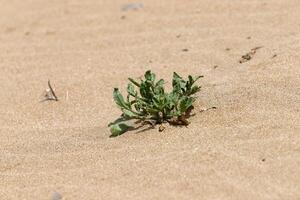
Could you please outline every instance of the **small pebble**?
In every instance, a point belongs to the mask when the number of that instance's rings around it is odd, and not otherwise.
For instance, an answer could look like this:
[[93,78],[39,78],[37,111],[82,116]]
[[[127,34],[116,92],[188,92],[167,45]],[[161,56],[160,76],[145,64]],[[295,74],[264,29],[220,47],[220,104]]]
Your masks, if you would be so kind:
[[60,193],[56,192],[54,192],[51,197],[50,200],[61,200],[62,199],[62,195]]
[[121,7],[122,12],[123,11],[136,10],[140,9],[144,7],[142,3],[129,3],[131,4],[126,4]]

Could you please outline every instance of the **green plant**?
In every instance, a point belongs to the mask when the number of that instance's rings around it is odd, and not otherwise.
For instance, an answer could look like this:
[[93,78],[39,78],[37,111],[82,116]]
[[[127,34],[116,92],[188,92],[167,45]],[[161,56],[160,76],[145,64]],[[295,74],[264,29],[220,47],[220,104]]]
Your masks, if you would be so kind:
[[187,120],[193,108],[193,104],[196,98],[194,94],[200,90],[200,86],[194,85],[197,80],[204,76],[198,76],[194,77],[189,75],[187,80],[185,80],[175,72],[173,74],[172,87],[172,91],[168,93],[165,90],[164,85],[165,81],[162,79],[156,81],[156,75],[149,70],[145,73],[144,78],[139,81],[129,78],[130,82],[127,87],[127,95],[126,99],[123,97],[118,88],[115,88],[113,92],[113,98],[115,102],[120,108],[122,111],[122,115],[115,121],[109,124],[112,135],[110,136],[116,136],[121,134],[130,129],[136,128],[128,123],[131,120],[136,120],[135,124],[141,123],[140,124],[150,123],[153,125],[168,122],[174,125],[188,125],[189,123]]

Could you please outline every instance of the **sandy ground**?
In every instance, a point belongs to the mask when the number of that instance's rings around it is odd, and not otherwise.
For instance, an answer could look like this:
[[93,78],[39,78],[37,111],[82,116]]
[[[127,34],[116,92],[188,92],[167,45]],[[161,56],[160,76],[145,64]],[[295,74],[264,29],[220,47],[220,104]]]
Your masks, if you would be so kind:
[[[300,14],[300,2],[296,0],[242,0],[238,1],[226,0],[174,0],[170,1],[154,0],[141,1],[143,7],[136,10],[121,11],[121,7],[129,1],[71,0],[13,0],[7,1],[1,0],[0,13],[0,113],[0,199],[49,199],[56,190],[66,199],[273,199],[295,200],[300,198]],[[190,119],[191,123],[187,128],[168,127],[162,134],[155,129],[144,132],[130,132],[116,138],[110,138],[107,124],[121,114],[112,99],[112,91],[115,86],[124,89],[128,77],[140,77],[148,68],[170,82],[172,71],[176,71],[182,75],[197,74],[206,76],[199,82],[203,87],[196,105],[196,116]],[[47,84],[50,79],[60,101],[39,102]],[[262,46],[249,62],[239,63],[241,56],[258,46]],[[217,106],[216,110],[200,112],[202,108]]]

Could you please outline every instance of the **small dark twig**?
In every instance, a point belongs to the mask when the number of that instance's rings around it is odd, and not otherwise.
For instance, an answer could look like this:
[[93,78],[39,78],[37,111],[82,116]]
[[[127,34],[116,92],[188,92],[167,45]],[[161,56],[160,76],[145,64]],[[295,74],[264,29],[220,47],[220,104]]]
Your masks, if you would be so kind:
[[52,93],[55,100],[56,101],[58,101],[58,98],[55,93],[50,83],[50,80],[48,80],[48,86],[51,92]]
[[207,109],[203,109],[199,112],[209,111],[207,110],[216,109],[218,108],[214,106],[213,107],[205,108]]
[[55,93],[51,85],[50,80],[48,80],[48,89],[46,89],[44,97],[45,99],[40,102],[46,101],[50,100],[49,101],[53,100],[54,101],[58,101],[58,98]]

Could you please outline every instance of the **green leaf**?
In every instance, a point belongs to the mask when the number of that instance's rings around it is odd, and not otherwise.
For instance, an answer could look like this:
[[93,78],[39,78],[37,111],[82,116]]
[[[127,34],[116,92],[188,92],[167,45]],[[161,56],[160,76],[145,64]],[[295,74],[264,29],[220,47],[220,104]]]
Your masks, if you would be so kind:
[[146,80],[153,82],[154,82],[154,81],[156,77],[157,76],[153,73],[151,73],[151,70],[147,70],[149,71],[146,71],[145,75],[144,75]]
[[190,87],[200,78],[205,77],[203,76],[198,76],[192,77],[190,74],[188,77],[189,80],[188,80]]
[[186,83],[187,82],[183,80],[182,77],[180,77],[175,71],[173,74],[172,87],[173,85],[173,91],[177,93],[181,93],[185,91]]
[[189,97],[184,97],[180,100],[179,107],[179,111],[182,113],[184,113],[188,108],[192,106],[192,105],[195,100],[195,98]]
[[140,84],[131,78],[128,78],[130,82],[131,82],[138,87],[140,87]]
[[155,87],[163,87],[164,83],[165,83],[163,79],[161,79],[156,83]]
[[152,115],[156,115],[159,111],[159,110],[155,108],[147,107],[147,112],[151,114]]
[[142,81],[140,88],[140,92],[141,96],[147,98],[148,94],[147,90],[147,86],[144,81],[143,83]]
[[127,90],[128,94],[129,94],[134,97],[137,95],[137,92],[136,92],[133,84],[131,83],[129,83],[127,87]]
[[115,137],[120,135],[124,133],[130,129],[135,128],[132,126],[130,126],[124,122],[119,122],[121,123],[117,123],[110,126],[111,136],[109,137]]
[[180,76],[175,72],[173,72],[173,80],[180,79],[178,80],[182,80],[182,77]]
[[128,110],[129,106],[126,102],[125,102],[123,97],[118,88],[115,88],[113,92],[113,98],[116,104],[122,108],[127,108]]
[[198,76],[197,76],[193,78],[194,80],[195,83],[198,79],[205,77],[202,75]]
[[192,95],[198,92],[198,90],[199,92],[201,87],[197,86],[196,86],[192,87],[192,88],[189,93],[188,95]]
[[151,102],[151,98],[152,99],[154,94],[153,93],[152,88],[151,90],[152,84],[148,82],[142,82],[140,88],[140,93],[142,97],[144,97],[147,102]]
[[194,80],[192,76],[190,75],[188,76],[189,82],[189,83],[193,84],[194,82]]
[[126,109],[122,109],[123,114],[127,117],[130,118],[138,118],[139,116],[139,115],[132,111]]
[[164,93],[164,89],[163,84],[164,86],[164,81],[165,80],[161,79],[155,84],[154,93],[157,94],[163,95]]

